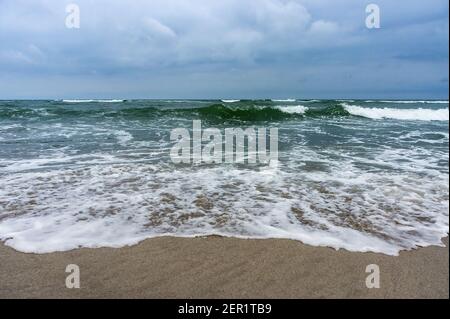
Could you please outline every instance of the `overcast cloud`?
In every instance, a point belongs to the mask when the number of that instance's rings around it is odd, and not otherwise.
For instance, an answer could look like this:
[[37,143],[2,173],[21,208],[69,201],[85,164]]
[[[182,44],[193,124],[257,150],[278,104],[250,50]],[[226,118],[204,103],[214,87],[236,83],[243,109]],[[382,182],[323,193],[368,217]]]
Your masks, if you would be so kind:
[[[92,0],[0,0],[0,98],[274,98],[448,98],[448,61],[449,21],[447,0],[383,0],[377,1],[343,0]],[[381,29],[369,29],[365,27],[366,5],[372,2],[381,7]],[[69,29],[65,27],[66,7],[70,3],[78,4],[81,11],[81,29]]]

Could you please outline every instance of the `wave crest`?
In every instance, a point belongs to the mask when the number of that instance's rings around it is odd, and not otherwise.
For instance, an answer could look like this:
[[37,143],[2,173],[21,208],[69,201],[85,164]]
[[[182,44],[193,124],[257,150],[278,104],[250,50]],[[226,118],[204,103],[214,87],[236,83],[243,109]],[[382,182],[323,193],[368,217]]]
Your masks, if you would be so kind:
[[116,99],[98,100],[89,99],[83,100],[72,99],[74,100],[66,99],[65,99],[61,101],[65,103],[121,103],[125,101],[126,100]]
[[342,105],[346,111],[353,115],[360,116],[372,119],[386,119],[409,120],[432,121],[449,121],[449,112],[448,108],[442,109],[425,109],[421,108],[415,109],[408,109],[386,108],[366,108],[361,106],[342,103]]

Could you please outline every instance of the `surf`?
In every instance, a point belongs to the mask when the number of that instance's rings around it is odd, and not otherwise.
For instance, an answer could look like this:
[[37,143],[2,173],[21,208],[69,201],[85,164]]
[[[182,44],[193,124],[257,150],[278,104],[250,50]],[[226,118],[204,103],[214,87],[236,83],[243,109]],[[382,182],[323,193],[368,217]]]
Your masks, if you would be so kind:
[[358,105],[351,105],[346,103],[342,103],[342,105],[346,111],[353,115],[354,115],[377,120],[384,119],[409,120],[426,121],[449,121],[449,112],[448,108],[436,109],[428,109],[420,108],[412,109],[390,108],[363,107]]

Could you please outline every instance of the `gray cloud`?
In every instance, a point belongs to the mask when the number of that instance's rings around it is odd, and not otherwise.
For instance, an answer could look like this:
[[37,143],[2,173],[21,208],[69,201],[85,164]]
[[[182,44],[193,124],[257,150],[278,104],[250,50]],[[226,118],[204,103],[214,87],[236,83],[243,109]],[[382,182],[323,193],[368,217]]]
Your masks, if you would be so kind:
[[[389,97],[448,97],[448,82],[442,82],[443,77],[448,79],[448,2],[444,0],[375,1],[381,8],[382,29],[370,30],[365,28],[365,6],[370,2],[350,0],[205,0],[99,1],[79,0],[68,1],[48,0],[0,0],[0,98],[121,97],[175,98],[186,97]],[[65,6],[73,1],[81,8],[81,29],[67,29],[64,24],[66,16]]]

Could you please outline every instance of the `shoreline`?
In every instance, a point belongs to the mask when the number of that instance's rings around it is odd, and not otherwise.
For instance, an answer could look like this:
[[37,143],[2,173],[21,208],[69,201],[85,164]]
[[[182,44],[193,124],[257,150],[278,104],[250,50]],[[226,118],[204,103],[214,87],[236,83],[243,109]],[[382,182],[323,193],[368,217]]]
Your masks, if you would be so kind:
[[[285,239],[242,239],[213,236],[195,238],[163,237],[147,239],[136,245],[120,248],[83,248],[70,251],[41,254],[20,253],[0,242],[0,298],[240,298],[449,298],[449,260],[448,237],[442,240],[447,247],[432,246],[409,251],[401,251],[399,257],[375,253],[350,252],[342,249],[338,251],[331,248],[309,246],[297,241]],[[80,289],[69,289],[65,287],[66,267],[69,263],[80,266]],[[380,267],[380,289],[367,289],[365,282],[367,277],[366,266],[374,263]]]

